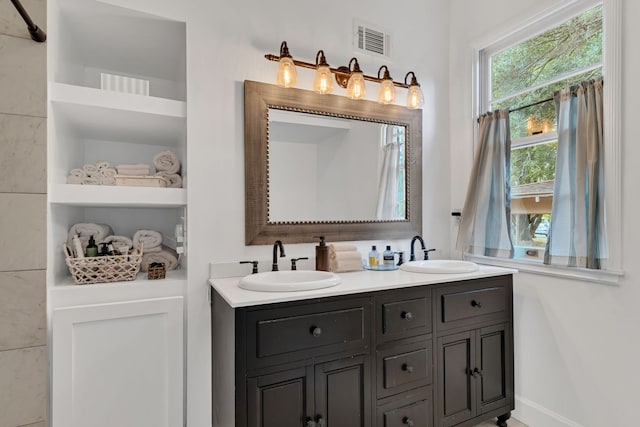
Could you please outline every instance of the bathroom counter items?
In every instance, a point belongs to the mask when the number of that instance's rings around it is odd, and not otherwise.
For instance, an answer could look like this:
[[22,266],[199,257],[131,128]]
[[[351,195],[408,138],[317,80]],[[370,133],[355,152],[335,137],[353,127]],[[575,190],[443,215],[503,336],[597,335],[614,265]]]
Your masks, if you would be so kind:
[[342,282],[335,287],[307,291],[281,292],[258,292],[245,290],[238,287],[240,277],[226,278],[210,278],[209,283],[224,299],[229,306],[233,308],[327,297],[353,294],[408,287],[452,282],[489,277],[514,274],[518,270],[481,265],[477,271],[469,273],[451,274],[428,274],[407,272],[402,270],[387,271],[383,272],[366,270],[338,274]]

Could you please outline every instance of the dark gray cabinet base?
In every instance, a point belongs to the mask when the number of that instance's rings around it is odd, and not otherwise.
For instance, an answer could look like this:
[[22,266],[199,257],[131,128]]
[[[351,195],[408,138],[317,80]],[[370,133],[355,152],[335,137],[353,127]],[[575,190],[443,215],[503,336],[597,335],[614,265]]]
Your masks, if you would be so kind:
[[512,276],[506,275],[494,277],[344,296],[231,309],[216,292],[212,302],[213,358],[213,426],[262,427],[468,427],[498,416],[497,426],[505,427],[514,406]]

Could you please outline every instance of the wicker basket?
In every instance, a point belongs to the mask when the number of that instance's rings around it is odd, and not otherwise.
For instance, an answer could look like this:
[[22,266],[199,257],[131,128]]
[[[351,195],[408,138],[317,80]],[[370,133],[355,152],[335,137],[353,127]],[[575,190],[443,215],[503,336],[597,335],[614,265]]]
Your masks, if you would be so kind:
[[164,263],[159,263],[155,262],[157,263],[151,263],[148,267],[147,271],[148,275],[147,276],[149,280],[164,279],[166,276],[166,271]]
[[124,255],[93,257],[78,258],[67,256],[66,263],[73,278],[75,283],[79,285],[99,283],[104,283],[135,280],[140,269],[142,258],[142,252],[139,248],[129,255]]

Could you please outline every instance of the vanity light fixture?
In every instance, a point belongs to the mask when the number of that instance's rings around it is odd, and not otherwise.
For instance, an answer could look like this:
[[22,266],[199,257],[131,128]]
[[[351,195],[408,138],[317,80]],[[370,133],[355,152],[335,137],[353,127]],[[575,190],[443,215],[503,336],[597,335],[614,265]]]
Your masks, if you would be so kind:
[[331,70],[327,62],[323,51],[319,50],[316,56],[316,62],[317,70],[314,79],[313,88],[314,92],[321,94],[326,94],[331,93],[333,89],[332,76]]
[[411,82],[408,87],[407,102],[407,107],[410,109],[416,109],[422,107],[424,103],[424,96],[419,84],[418,83],[414,73],[415,72],[411,71],[406,74],[404,82],[406,86],[407,78],[411,73],[412,77]]
[[295,86],[297,82],[297,72],[291,55],[290,54],[286,41],[283,41],[280,48],[280,52],[279,63],[277,73],[277,85],[287,88]]
[[387,66],[384,65],[379,68],[378,73],[378,77],[380,80],[380,71],[384,68],[385,72],[379,87],[378,98],[378,102],[382,104],[391,104],[395,102],[395,88]]
[[[365,84],[364,75],[359,66],[357,59],[354,56],[349,63],[348,68],[350,75],[347,84],[347,91],[346,96],[352,99],[363,99],[366,94],[366,88]],[[353,71],[351,68],[353,62]]]
[[[332,73],[339,87],[347,89],[346,96],[352,99],[363,99],[366,93],[365,80],[380,84],[378,95],[378,102],[382,104],[392,104],[395,100],[395,87],[408,88],[407,101],[407,107],[411,109],[420,108],[424,103],[424,97],[413,71],[408,72],[405,78],[404,83],[393,81],[386,64],[379,68],[377,77],[364,74],[361,69],[356,58],[351,58],[348,66],[342,66],[335,68],[329,67],[323,50],[317,51],[315,64],[293,59],[289,51],[286,41],[282,41],[280,55],[264,54],[267,60],[278,62],[277,83],[283,87],[291,87],[295,85],[297,80],[296,66],[315,70],[316,72],[313,83],[313,91],[320,94],[331,93],[333,86],[331,79]],[[411,83],[407,84],[408,75],[412,75]],[[382,69],[386,70],[381,78],[380,76]]]

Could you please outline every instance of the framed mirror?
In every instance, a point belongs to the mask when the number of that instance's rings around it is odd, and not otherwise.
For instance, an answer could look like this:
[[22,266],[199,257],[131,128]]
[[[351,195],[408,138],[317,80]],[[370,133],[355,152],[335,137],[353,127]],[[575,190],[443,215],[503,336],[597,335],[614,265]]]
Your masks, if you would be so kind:
[[320,95],[313,92],[245,80],[245,241],[247,245],[270,244],[279,239],[289,243],[313,242],[321,234],[331,241],[409,238],[421,232],[421,157],[422,127],[421,112],[394,105],[385,105],[363,100],[356,101],[338,95]]

